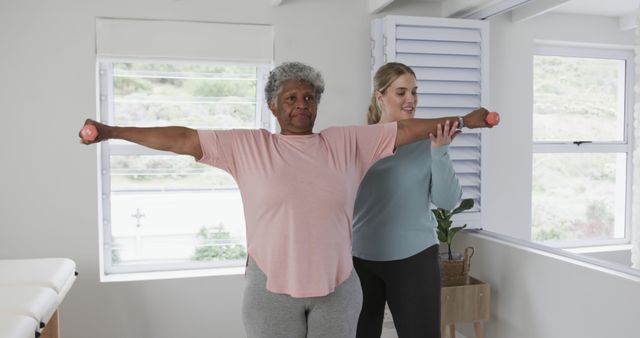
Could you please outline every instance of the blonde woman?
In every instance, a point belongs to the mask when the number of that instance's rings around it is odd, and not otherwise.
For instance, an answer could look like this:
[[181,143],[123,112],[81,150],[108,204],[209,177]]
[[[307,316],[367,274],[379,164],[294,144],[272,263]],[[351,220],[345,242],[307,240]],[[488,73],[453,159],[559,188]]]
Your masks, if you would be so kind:
[[[353,246],[354,266],[359,276],[363,292],[363,305],[357,329],[357,338],[380,337],[382,328],[385,302],[389,305],[399,338],[440,337],[440,275],[438,259],[438,242],[436,232],[436,222],[430,210],[431,203],[446,209],[453,209],[460,201],[462,192],[448,153],[448,147],[454,137],[460,132],[458,119],[463,124],[468,117],[460,117],[453,121],[448,119],[437,124],[436,132],[428,132],[428,139],[398,147],[395,155],[376,162],[368,171],[360,185],[355,203],[353,223]],[[378,70],[374,77],[374,88],[368,113],[368,123],[372,125],[411,120],[415,117],[417,98],[416,76],[412,69],[402,63],[387,63]]]

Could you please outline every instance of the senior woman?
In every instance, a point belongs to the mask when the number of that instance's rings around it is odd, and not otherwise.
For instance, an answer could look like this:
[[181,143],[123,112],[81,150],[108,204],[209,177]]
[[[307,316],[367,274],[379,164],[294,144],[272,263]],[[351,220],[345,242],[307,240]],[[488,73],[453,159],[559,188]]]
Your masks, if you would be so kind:
[[[247,337],[282,338],[318,337],[354,338],[362,301],[361,285],[352,265],[351,248],[351,219],[358,185],[370,166],[379,159],[392,155],[396,147],[423,139],[436,132],[437,124],[456,121],[457,117],[427,120],[408,120],[368,126],[332,127],[313,134],[318,104],[324,89],[324,83],[320,73],[311,67],[297,62],[288,62],[276,67],[270,74],[265,90],[267,104],[279,123],[280,133],[274,134],[264,130],[196,130],[184,127],[137,128],[108,126],[88,119],[85,123],[96,127],[99,136],[93,141],[81,140],[86,144],[112,139],[122,139],[155,149],[193,156],[196,160],[228,171],[238,183],[244,203],[249,256],[242,310]],[[467,127],[485,127],[484,117],[488,112],[481,107],[465,116]]]

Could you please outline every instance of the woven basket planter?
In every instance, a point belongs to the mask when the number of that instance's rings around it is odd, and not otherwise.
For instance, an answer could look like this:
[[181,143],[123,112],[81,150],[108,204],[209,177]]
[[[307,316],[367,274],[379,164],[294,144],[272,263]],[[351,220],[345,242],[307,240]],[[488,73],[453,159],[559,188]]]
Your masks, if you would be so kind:
[[464,252],[464,256],[460,259],[448,260],[446,254],[440,259],[441,273],[441,286],[458,286],[467,284],[468,278],[468,274],[470,267],[470,260],[474,253],[473,247],[467,247]]

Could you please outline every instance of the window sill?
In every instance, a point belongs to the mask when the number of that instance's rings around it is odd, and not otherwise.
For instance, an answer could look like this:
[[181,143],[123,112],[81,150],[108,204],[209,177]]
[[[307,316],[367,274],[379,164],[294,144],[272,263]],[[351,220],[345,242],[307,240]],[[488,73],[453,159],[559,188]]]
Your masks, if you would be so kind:
[[245,267],[229,267],[231,268],[199,269],[187,270],[165,271],[130,273],[106,274],[102,273],[100,277],[100,281],[105,283],[112,282],[149,281],[148,280],[179,279],[184,278],[208,277],[215,276],[222,276],[243,275],[245,272]]
[[571,248],[565,249],[566,251],[577,254],[598,253],[605,252],[626,251],[631,250],[632,246],[631,244],[624,244],[620,245],[610,245],[592,246],[576,248]]
[[[473,237],[482,238],[491,241],[500,243],[523,250],[538,254],[544,255],[565,262],[579,265],[608,274],[631,280],[635,282],[640,282],[640,270],[590,257],[572,252],[567,249],[563,249],[552,247],[537,243],[515,238],[485,230],[464,230],[461,232]],[[613,245],[603,245],[597,247],[603,247],[611,249],[613,247],[620,248],[626,246],[630,248],[630,244],[617,244]]]

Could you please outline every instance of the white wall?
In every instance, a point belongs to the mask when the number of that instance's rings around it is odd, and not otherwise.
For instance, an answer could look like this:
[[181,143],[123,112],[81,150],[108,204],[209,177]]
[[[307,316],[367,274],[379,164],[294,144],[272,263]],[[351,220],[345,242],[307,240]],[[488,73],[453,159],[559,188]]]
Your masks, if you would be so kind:
[[531,213],[532,135],[533,85],[532,54],[535,40],[572,41],[582,43],[635,46],[634,30],[620,31],[616,18],[576,15],[547,14],[519,23],[512,23],[509,15],[502,15],[491,19],[490,37],[491,41],[490,62],[490,108],[501,113],[502,119],[499,127],[484,134],[489,146],[483,149],[484,156],[483,173],[486,179],[483,185],[483,225],[485,229],[523,239],[530,239]]
[[[95,17],[139,18],[271,24],[275,27],[276,65],[288,59],[307,62],[324,73],[327,86],[317,122],[317,130],[332,125],[364,124],[369,95],[369,27],[368,0],[285,0],[281,6],[273,8],[270,0],[95,0],[75,1],[1,0],[0,8],[0,173],[0,258],[68,257],[77,262],[80,275],[61,308],[62,336],[66,338],[108,338],[245,337],[239,312],[244,277],[235,276],[102,284],[98,280],[98,252],[96,148],[79,145],[77,133],[85,118],[95,116]],[[384,12],[396,14],[437,15],[439,6],[400,4]]]
[[[206,336],[232,338],[244,336],[240,315],[240,302],[243,285],[243,276],[234,276],[104,284],[98,281],[98,249],[96,148],[77,144],[77,132],[84,119],[95,115],[95,60],[94,21],[96,17],[142,18],[272,24],[275,28],[276,64],[286,60],[297,60],[309,63],[323,72],[327,85],[317,124],[317,130],[332,125],[364,124],[369,94],[369,29],[368,0],[285,0],[280,7],[270,7],[271,0],[96,0],[72,1],[2,0],[0,4],[0,212],[0,258],[23,258],[53,256],[69,257],[77,262],[80,276],[61,308],[62,336],[68,338],[165,338]],[[548,38],[563,36],[620,44],[633,42],[632,33],[614,37],[613,22],[590,18],[576,19],[561,17],[536,19],[514,26],[505,17],[492,20],[491,108],[503,114],[502,126],[488,133],[486,199],[484,203],[486,222],[492,229],[527,239],[530,219],[531,107],[531,61],[529,53],[533,37]],[[529,284],[541,275],[547,279],[573,272],[558,268],[552,261],[528,258],[497,246],[491,250],[481,247],[473,266],[495,282],[497,320],[490,332],[515,332],[517,325],[513,320],[528,320],[533,328],[528,335],[487,335],[494,337],[561,337],[541,334],[548,328],[534,328],[538,323],[548,323],[547,307],[562,309],[592,293],[603,277],[580,269],[566,279],[564,287],[569,288],[569,299],[559,295],[551,281],[535,286]],[[397,1],[381,14],[439,15],[439,6],[421,1]],[[606,286],[610,291],[596,299],[595,305],[613,309],[620,298],[627,298],[628,285],[615,281]],[[588,278],[594,281],[575,288],[567,283],[578,278]],[[500,270],[488,262],[510,258]],[[566,313],[571,328],[579,327],[573,313]],[[525,300],[524,308],[500,300]],[[551,275],[542,265],[551,264]]]
[[[637,316],[637,307],[640,302],[640,278],[623,277],[612,272],[598,271],[582,263],[536,250],[514,246],[508,242],[492,239],[483,235],[462,233],[456,240],[456,247],[460,249],[469,246],[475,247],[475,253],[471,261],[471,275],[489,283],[491,288],[491,317],[485,326],[485,336],[496,338],[565,338],[569,337],[592,338],[614,337],[625,338],[636,338],[640,329]],[[470,326],[459,326],[468,338],[473,336]]]

